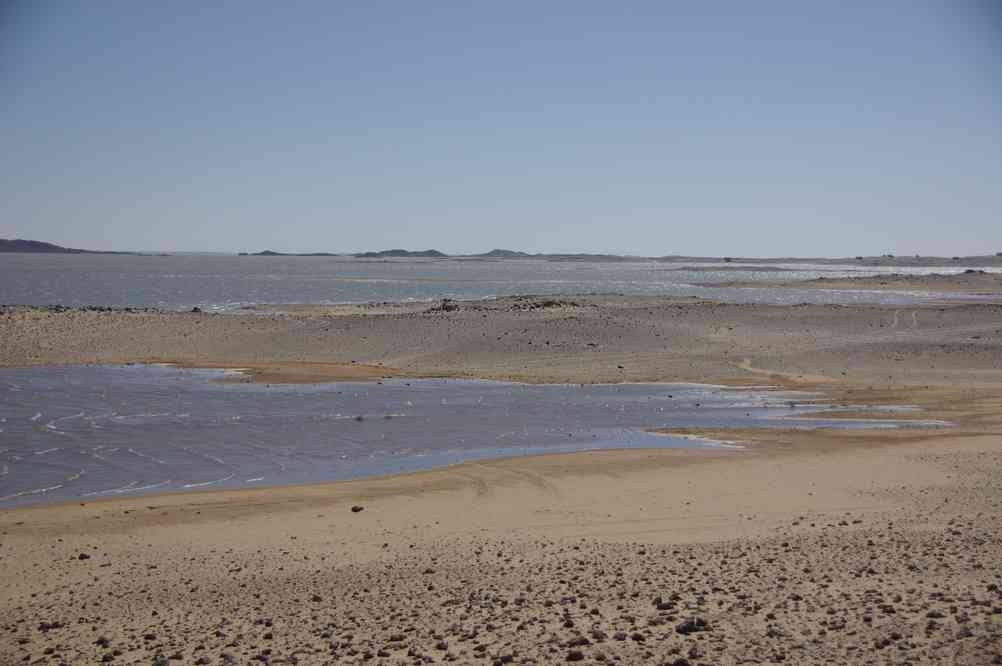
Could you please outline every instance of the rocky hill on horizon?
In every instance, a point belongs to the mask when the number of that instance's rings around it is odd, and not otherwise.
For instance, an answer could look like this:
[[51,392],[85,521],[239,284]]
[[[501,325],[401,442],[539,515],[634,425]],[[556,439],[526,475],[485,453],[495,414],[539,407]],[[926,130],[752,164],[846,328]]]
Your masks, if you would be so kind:
[[137,254],[131,252],[109,251],[100,251],[66,247],[47,242],[25,239],[0,239],[0,253],[69,254]]

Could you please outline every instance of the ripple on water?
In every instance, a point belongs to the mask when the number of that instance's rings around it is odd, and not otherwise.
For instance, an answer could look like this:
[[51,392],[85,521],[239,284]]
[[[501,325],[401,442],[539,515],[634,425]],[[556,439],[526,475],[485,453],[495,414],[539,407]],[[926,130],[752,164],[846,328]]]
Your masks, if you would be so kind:
[[305,386],[214,383],[223,372],[136,365],[120,366],[1,368],[0,382],[20,387],[16,401],[12,392],[0,394],[0,405],[7,420],[0,456],[0,502],[6,505],[148,492],[244,486],[255,483],[303,483],[424,469],[470,460],[552,452],[641,447],[736,448],[737,443],[647,432],[651,428],[788,427],[895,427],[903,425],[943,426],[943,421],[833,418],[817,412],[851,410],[859,407],[823,405],[815,396],[756,387],[741,388],[693,384],[529,385],[477,380],[392,380],[381,383],[337,383]]

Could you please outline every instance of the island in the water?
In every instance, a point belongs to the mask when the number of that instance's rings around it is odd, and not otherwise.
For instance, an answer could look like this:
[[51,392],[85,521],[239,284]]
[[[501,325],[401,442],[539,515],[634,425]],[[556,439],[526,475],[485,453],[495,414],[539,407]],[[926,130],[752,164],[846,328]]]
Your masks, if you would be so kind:
[[358,253],[352,255],[356,258],[448,258],[449,255],[435,249],[431,249],[420,251],[410,251],[402,249],[389,249],[391,250],[373,251]]
[[532,256],[528,253],[524,252],[505,249],[494,249],[490,251],[472,256],[483,258],[494,258],[505,259],[528,258]]
[[[428,259],[493,260],[526,259],[555,262],[632,262],[655,261],[676,265],[668,270],[700,270],[699,264],[731,264],[728,270],[753,272],[757,266],[778,270],[777,265],[785,264],[796,265],[807,264],[820,265],[875,267],[907,266],[912,267],[1002,267],[1002,252],[969,256],[940,257],[936,256],[883,254],[878,256],[832,257],[720,257],[681,255],[641,256],[583,253],[535,253],[497,248],[478,254],[447,254],[435,249],[416,251],[396,248],[385,250],[354,253],[340,253],[321,251],[296,253],[267,250],[256,252],[238,252],[239,257],[349,257],[361,259],[422,258]],[[136,256],[169,256],[169,253],[151,253],[124,251],[92,250],[66,247],[43,241],[24,239],[0,239],[0,253],[125,255]]]
[[289,253],[266,250],[254,253],[240,252],[239,256],[285,257],[349,257],[359,259],[403,259],[512,260],[522,259],[555,262],[645,262],[654,261],[677,265],[671,269],[700,270],[699,264],[729,264],[732,271],[753,271],[757,265],[775,271],[780,270],[782,264],[799,265],[807,264],[818,265],[874,267],[910,266],[915,267],[982,266],[1002,266],[1002,252],[981,255],[944,257],[912,255],[891,255],[843,257],[747,257],[672,255],[650,256],[586,253],[532,253],[507,249],[496,248],[487,252],[472,254],[448,254],[435,249],[415,251],[397,248],[387,250],[346,253],[317,252]]
[[644,258],[609,254],[569,253],[541,253],[531,254],[526,252],[503,249],[494,249],[485,253],[469,255],[474,258],[495,259],[534,259],[552,261],[621,261],[640,260]]
[[266,250],[254,253],[241,252],[237,255],[242,257],[249,256],[282,257],[332,257],[341,256],[335,253],[325,252],[299,253],[286,253],[269,250]]
[[0,253],[23,253],[46,254],[108,254],[131,255],[137,253],[114,251],[100,251],[66,247],[42,241],[23,239],[0,239]]

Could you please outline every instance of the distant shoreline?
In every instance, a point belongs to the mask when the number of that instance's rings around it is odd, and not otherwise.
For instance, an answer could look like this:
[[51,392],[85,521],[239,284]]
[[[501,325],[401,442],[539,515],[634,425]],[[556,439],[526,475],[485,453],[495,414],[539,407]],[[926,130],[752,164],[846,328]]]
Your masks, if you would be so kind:
[[[94,663],[102,643],[124,652],[114,663],[145,663],[182,640],[215,664],[234,647],[293,654],[329,630],[358,653],[404,655],[415,626],[427,626],[466,653],[455,661],[474,663],[465,628],[495,623],[514,637],[527,617],[546,619],[531,628],[531,648],[568,621],[615,637],[590,649],[615,650],[620,663],[647,663],[639,651],[665,631],[673,645],[738,645],[749,636],[764,635],[765,612],[800,646],[802,632],[834,625],[850,643],[847,653],[786,661],[850,663],[900,626],[923,642],[908,658],[986,664],[1000,639],[992,611],[998,579],[1002,376],[999,304],[851,305],[759,305],[635,296],[574,296],[443,303],[438,308],[297,308],[289,313],[216,316],[206,313],[0,310],[0,365],[17,367],[75,363],[168,362],[183,366],[242,369],[231,381],[269,385],[420,377],[483,378],[526,383],[605,384],[660,382],[782,387],[839,405],[864,405],[851,415],[875,420],[873,430],[695,427],[670,432],[742,443],[744,450],[626,449],[487,459],[416,472],[325,483],[260,487],[244,476],[244,487],[135,497],[122,496],[0,510],[6,582],[0,589],[0,608],[19,640],[0,641],[0,663],[18,663],[51,650],[69,663]],[[886,405],[923,408],[922,417],[954,423],[954,428],[880,428]],[[372,437],[374,448],[383,446],[366,420],[329,422],[331,448],[343,437]],[[677,631],[697,609],[711,630],[707,640],[686,638]],[[977,633],[933,653],[918,652],[960,626]],[[146,402],[118,393],[122,416],[149,411]],[[3,386],[10,400],[32,403],[31,386]],[[667,629],[653,624],[674,611],[665,589],[682,593]],[[538,663],[565,663],[560,654],[524,652]],[[61,462],[61,451],[39,448],[40,464]],[[871,601],[877,581],[893,617]],[[257,454],[251,440],[245,449],[218,451],[220,457]],[[38,426],[75,413],[69,408],[40,417]],[[479,613],[490,602],[498,613],[460,621],[459,614]],[[213,439],[215,428],[193,429],[190,436]],[[163,411],[177,411],[165,386]],[[938,656],[967,649],[965,661]],[[924,639],[935,610],[937,633]],[[136,465],[160,465],[138,455]]]
[[0,239],[0,253],[13,254],[72,254],[76,255],[85,254],[112,255],[150,256],[154,253],[145,253],[126,251],[110,251],[94,250],[66,247],[41,241],[22,239]]
[[[597,253],[533,253],[504,249],[494,249],[480,254],[448,254],[436,249],[418,250],[395,249],[343,253],[324,251],[298,252],[283,252],[271,250],[232,253],[158,252],[95,250],[66,247],[42,241],[23,239],[0,239],[0,253],[39,254],[89,254],[143,256],[227,256],[254,257],[319,257],[369,259],[521,260],[615,262],[658,262],[670,264],[728,264],[728,270],[740,271],[741,265],[764,266],[788,264],[836,265],[870,267],[969,267],[1002,267],[1002,252],[988,255],[953,256],[891,255],[843,257],[752,257],[673,255],[649,256]],[[697,270],[704,267],[687,265],[682,268]]]
[[914,275],[895,273],[873,276],[845,277],[841,278],[821,277],[809,280],[777,281],[732,280],[726,281],[698,283],[704,287],[767,288],[789,288],[886,291],[903,291],[957,293],[965,293],[975,295],[995,295],[1002,294],[1002,273],[980,271],[968,269],[961,273],[947,274],[934,273],[921,275]]

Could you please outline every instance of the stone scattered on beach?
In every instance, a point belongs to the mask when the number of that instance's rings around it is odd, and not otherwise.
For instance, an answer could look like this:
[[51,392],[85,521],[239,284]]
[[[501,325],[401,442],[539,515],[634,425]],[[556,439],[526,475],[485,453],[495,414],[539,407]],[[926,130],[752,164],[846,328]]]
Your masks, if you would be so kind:
[[364,507],[360,505],[355,505],[351,507],[351,512],[356,513],[360,512],[364,510]]
[[694,616],[689,618],[688,618],[676,626],[677,633],[685,635],[698,632],[709,631],[710,628],[708,623],[702,618],[698,616]]
[[430,312],[451,312],[459,310],[459,306],[452,298],[444,298],[438,306],[434,306],[428,310]]

